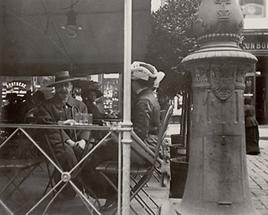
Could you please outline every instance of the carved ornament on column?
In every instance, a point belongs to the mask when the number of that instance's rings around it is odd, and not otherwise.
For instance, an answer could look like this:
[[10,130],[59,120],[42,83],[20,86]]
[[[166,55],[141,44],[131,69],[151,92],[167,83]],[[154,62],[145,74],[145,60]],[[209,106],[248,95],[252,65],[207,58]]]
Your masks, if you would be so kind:
[[231,4],[230,0],[215,0],[215,4],[220,4],[220,8],[218,9],[216,13],[217,13],[217,17],[220,22],[223,21],[228,21],[228,20],[230,17],[231,13],[230,11],[226,6]]
[[210,67],[210,71],[211,87],[212,91],[217,98],[223,101],[227,100],[229,98],[233,95],[235,89],[234,74],[235,70],[236,70],[235,65],[232,65],[228,63],[212,63]]
[[225,63],[220,61],[216,61],[211,63],[200,63],[192,65],[187,68],[191,71],[192,79],[192,84],[193,88],[205,88],[210,89],[217,98],[222,101],[225,101],[231,97],[236,89],[241,89],[243,90],[245,86],[244,82],[246,73],[253,70],[252,64],[250,63],[233,61],[232,63]]
[[192,78],[192,83],[193,87],[208,87],[210,86],[209,79],[209,64],[207,63],[205,64],[198,64],[198,66],[194,67],[190,67],[190,68],[192,72],[191,74]]

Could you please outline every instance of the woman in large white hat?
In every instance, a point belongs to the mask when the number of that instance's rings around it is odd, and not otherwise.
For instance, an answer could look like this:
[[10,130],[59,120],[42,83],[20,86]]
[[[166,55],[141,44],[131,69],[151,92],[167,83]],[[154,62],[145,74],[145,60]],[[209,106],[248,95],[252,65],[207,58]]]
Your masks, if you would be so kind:
[[[157,142],[157,137],[160,125],[160,106],[154,92],[155,88],[155,81],[156,81],[158,72],[153,70],[153,66],[148,67],[148,64],[141,62],[134,62],[131,66],[132,104],[131,113],[131,118],[133,125],[133,130],[146,145],[147,147],[152,149],[153,153]],[[115,191],[95,169],[99,164],[105,161],[117,160],[117,151],[118,153],[117,144],[118,142],[116,134],[109,142],[102,147],[97,149],[94,154],[86,165],[89,171],[88,174],[92,177],[89,177],[88,184],[94,192],[99,198],[106,198],[107,202],[106,206],[115,201],[117,196]],[[133,141],[131,153],[131,163],[137,165],[141,165],[143,166],[149,164],[153,158],[149,156],[148,151],[137,143]],[[116,185],[117,176],[111,178]]]
[[157,142],[157,137],[160,125],[160,107],[155,91],[159,86],[160,81],[164,78],[164,72],[158,72],[156,68],[149,64],[142,62],[134,62],[131,66],[131,70],[132,98],[132,115],[131,117],[135,133],[153,150]]

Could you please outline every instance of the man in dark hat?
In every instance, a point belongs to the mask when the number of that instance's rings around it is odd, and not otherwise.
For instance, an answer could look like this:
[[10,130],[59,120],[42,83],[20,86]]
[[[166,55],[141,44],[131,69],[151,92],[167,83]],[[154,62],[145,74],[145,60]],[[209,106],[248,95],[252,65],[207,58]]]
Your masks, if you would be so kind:
[[[41,107],[38,114],[38,122],[44,124],[57,124],[59,121],[74,120],[75,115],[78,113],[87,113],[87,109],[86,105],[82,102],[72,98],[72,91],[74,82],[80,80],[77,78],[70,78],[69,71],[63,71],[56,74],[55,78],[55,82],[48,87],[55,87],[55,96],[45,102]],[[74,129],[70,130],[60,130],[52,129],[50,130],[44,130],[53,149],[53,151],[59,163],[64,171],[69,171],[77,162],[77,158],[76,156],[78,152],[85,148],[86,144],[89,139],[90,133],[89,131],[83,130],[75,131]],[[75,192],[69,185],[63,189],[62,193],[65,197],[72,198],[75,196]],[[60,178],[59,172],[55,179],[57,180],[61,179]]]

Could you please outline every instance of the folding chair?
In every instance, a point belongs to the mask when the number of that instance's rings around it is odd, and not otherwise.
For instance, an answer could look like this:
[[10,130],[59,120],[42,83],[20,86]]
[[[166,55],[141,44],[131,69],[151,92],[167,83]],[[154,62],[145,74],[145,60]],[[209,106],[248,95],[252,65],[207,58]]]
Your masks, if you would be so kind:
[[[66,181],[62,179],[63,170],[61,165],[56,155],[56,152],[49,139],[48,135],[43,135],[43,147],[42,147],[47,154],[48,164],[52,166],[53,170],[52,175],[51,175],[45,191],[46,195],[52,192],[53,196],[47,205],[43,213],[46,214],[49,208],[55,199],[63,190],[66,186],[70,186],[79,196],[87,208],[90,212],[90,214],[100,214],[98,211],[101,206],[99,200],[91,188],[86,185],[85,181],[81,178],[78,175],[83,169],[87,159],[88,155],[92,153],[98,146],[102,144],[105,140],[112,132],[108,132],[98,143],[98,144],[91,148],[88,143],[86,146],[81,155],[81,158],[78,158],[78,163],[68,171],[72,180],[78,179],[79,183],[78,188],[74,183],[70,181],[70,184],[66,179]],[[61,174],[61,178],[59,181],[55,181],[54,177],[57,173]],[[48,192],[49,187],[52,188]],[[61,184],[63,186],[58,186]]]
[[[148,214],[156,214],[146,202],[142,198],[139,194],[141,190],[154,204],[159,210],[159,207],[153,200],[146,192],[143,188],[151,178],[158,162],[159,165],[159,155],[163,140],[164,140],[169,120],[172,114],[173,106],[171,105],[166,113],[159,132],[158,137],[158,141],[154,152],[150,149],[147,146],[133,131],[132,133],[132,137],[137,144],[132,144],[132,150],[136,151],[137,153],[141,155],[149,161],[150,165],[145,167],[141,166],[136,166],[132,165],[130,172],[131,176],[131,180],[134,182],[134,186],[131,186],[130,191],[130,200],[136,199],[139,204],[146,210]],[[103,163],[96,167],[96,169],[106,180],[117,192],[117,186],[110,180],[109,175],[118,173],[118,162],[114,161],[103,162]],[[131,209],[134,210],[134,208]]]
[[20,187],[23,183],[32,173],[43,161],[40,157],[34,155],[32,148],[29,145],[27,149],[25,140],[22,136],[18,136],[12,141],[12,137],[16,134],[18,130],[15,130],[10,136],[7,141],[5,141],[0,145],[0,149],[3,150],[3,146],[9,141],[12,147],[12,150],[16,149],[12,156],[6,157],[2,157],[0,160],[0,168],[1,172],[9,181],[1,188],[0,193],[0,197],[2,201],[9,199],[15,191],[16,191],[25,196],[21,190]]
[[[1,172],[13,172],[11,177],[8,173],[6,176],[9,180],[9,182],[1,189],[0,193],[0,197],[3,201],[4,200],[8,199],[16,190],[22,194],[23,194],[20,190],[20,186],[28,177],[39,165],[42,161],[39,159],[24,160],[20,159],[15,159],[11,160],[1,159],[0,162],[0,166]],[[6,192],[12,184],[13,188],[8,193]]]

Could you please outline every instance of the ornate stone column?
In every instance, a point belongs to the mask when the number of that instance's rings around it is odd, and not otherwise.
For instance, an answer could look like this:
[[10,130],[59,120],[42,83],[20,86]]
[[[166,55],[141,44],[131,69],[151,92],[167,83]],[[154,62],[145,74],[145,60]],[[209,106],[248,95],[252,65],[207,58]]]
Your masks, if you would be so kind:
[[244,87],[244,79],[246,72],[252,71],[255,63],[257,59],[252,54],[245,52],[239,48],[238,44],[243,24],[243,18],[239,7],[235,0],[203,0],[198,13],[199,19],[195,27],[195,31],[199,36],[200,49],[184,58],[182,63],[192,76],[193,100],[193,108],[191,116],[191,126],[189,170],[186,185],[184,196],[178,211],[183,215],[250,215],[257,214],[251,202],[248,181],[246,162],[244,112],[244,101],[243,97]]

